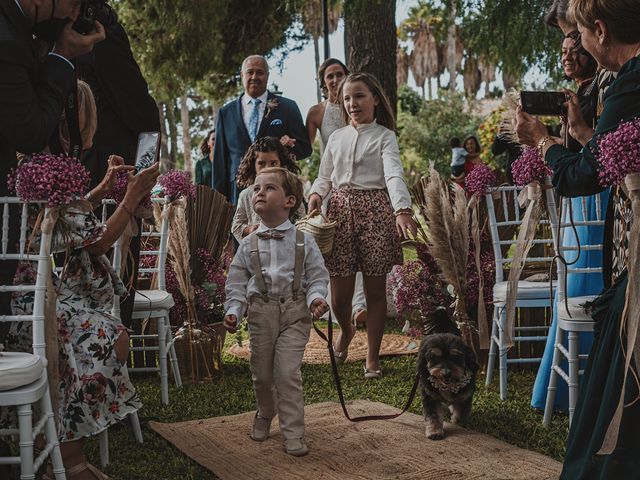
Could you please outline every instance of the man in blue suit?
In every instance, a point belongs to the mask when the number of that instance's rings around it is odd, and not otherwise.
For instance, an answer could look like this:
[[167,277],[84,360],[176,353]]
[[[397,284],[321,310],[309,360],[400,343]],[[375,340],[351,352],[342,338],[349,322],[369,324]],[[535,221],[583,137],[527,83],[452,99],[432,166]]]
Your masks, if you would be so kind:
[[283,144],[288,147],[298,160],[309,156],[312,150],[304,123],[298,107],[295,102],[267,91],[267,83],[269,76],[268,64],[263,56],[251,55],[243,61],[241,73],[244,92],[240,97],[221,108],[218,114],[216,129],[216,140],[213,163],[212,187],[221,192],[235,205],[239,194],[236,184],[236,176],[239,164],[250,146],[256,139],[266,136],[272,136],[280,139]]

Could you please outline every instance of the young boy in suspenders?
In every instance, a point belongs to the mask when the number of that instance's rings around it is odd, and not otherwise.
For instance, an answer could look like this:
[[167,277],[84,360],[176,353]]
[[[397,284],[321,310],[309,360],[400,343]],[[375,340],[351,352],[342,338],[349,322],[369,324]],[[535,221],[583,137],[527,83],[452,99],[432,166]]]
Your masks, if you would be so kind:
[[304,405],[302,387],[301,366],[304,350],[309,338],[312,314],[318,318],[330,308],[325,300],[329,278],[322,255],[312,237],[296,229],[289,219],[290,212],[296,212],[302,200],[302,185],[298,177],[283,168],[270,168],[262,171],[256,178],[253,188],[252,206],[262,220],[258,229],[242,240],[230,267],[227,280],[224,324],[228,331],[235,333],[238,321],[247,312],[250,340],[252,380],[258,406],[251,434],[252,440],[263,441],[268,438],[272,417],[278,415],[286,452],[295,456],[306,455],[309,450],[304,440]]

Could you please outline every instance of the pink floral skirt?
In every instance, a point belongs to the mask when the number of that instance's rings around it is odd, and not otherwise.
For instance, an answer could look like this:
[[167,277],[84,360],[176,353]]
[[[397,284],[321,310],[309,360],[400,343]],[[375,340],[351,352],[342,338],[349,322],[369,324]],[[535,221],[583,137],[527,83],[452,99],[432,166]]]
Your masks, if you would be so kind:
[[360,190],[349,188],[332,190],[327,213],[329,219],[337,222],[332,252],[325,262],[331,276],[346,277],[354,275],[359,271],[366,276],[380,276],[387,275],[395,264],[402,264],[402,249],[395,225],[395,219],[387,190]]

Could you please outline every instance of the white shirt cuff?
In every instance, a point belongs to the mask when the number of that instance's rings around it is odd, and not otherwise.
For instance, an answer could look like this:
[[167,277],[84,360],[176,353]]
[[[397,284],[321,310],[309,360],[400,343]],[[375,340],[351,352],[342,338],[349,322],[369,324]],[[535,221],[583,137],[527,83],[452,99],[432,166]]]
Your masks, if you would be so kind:
[[326,297],[319,292],[308,291],[310,292],[307,292],[307,306],[310,308],[312,304],[315,300],[319,298],[323,299]]

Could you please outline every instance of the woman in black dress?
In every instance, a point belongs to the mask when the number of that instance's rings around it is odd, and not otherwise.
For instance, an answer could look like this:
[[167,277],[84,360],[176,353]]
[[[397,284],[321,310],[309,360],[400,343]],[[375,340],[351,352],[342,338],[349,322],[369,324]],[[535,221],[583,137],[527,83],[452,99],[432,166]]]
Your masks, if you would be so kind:
[[[613,189],[605,229],[611,240],[604,243],[611,248],[605,262],[605,283],[608,287],[592,306],[592,313],[595,323],[595,337],[588,364],[581,382],[579,397],[569,436],[562,478],[568,480],[640,479],[640,404],[638,387],[633,374],[627,375],[624,404],[616,446],[610,454],[598,454],[617,407],[623,384],[625,358],[621,347],[620,328],[627,284],[625,231],[630,227],[624,220],[629,218],[630,205],[621,189]],[[581,119],[579,99],[573,93],[567,105],[569,134],[586,147],[577,153],[572,153],[549,137],[544,126],[538,120],[522,111],[518,112],[517,134],[524,144],[538,147],[553,170],[553,183],[560,195],[572,197],[596,194],[603,190],[598,178],[597,139],[604,134],[615,130],[621,122],[640,117],[640,28],[640,11],[637,0],[572,0],[570,8],[576,19],[584,48],[605,68],[619,74],[605,95],[603,108],[595,131]]]

